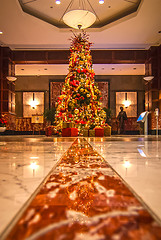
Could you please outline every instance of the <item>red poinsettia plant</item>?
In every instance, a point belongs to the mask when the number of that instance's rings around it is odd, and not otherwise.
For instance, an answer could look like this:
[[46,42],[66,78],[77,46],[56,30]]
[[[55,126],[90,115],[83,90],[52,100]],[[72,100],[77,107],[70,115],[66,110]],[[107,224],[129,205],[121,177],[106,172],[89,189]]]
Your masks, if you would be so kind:
[[7,121],[1,118],[0,119],[0,127],[6,127]]

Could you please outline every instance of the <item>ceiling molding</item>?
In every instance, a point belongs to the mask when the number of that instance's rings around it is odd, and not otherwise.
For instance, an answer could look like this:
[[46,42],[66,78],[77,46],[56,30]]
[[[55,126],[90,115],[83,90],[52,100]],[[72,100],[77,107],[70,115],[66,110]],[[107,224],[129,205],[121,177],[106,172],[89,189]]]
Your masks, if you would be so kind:
[[[146,50],[91,50],[92,59],[94,64],[144,64],[147,58],[147,55],[148,51]],[[69,61],[70,51],[68,50],[57,50],[45,51],[41,50],[43,51],[12,51],[13,55],[13,62],[16,64],[67,64]]]
[[[131,15],[137,12],[143,0],[135,0],[131,1],[125,0],[120,0],[120,2],[114,3],[116,2],[111,2],[109,6],[109,4],[104,4],[101,7],[99,3],[98,5],[98,0],[96,1],[92,0],[92,5],[91,3],[88,7],[87,5],[85,9],[91,10],[95,15],[95,12],[97,12],[97,19],[93,25],[88,28],[99,28],[99,29],[112,23],[117,21],[118,20]],[[43,6],[44,3],[37,0],[33,1],[29,1],[25,2],[24,0],[18,0],[19,3],[21,7],[24,12],[41,20],[55,26],[56,27],[62,29],[60,28],[68,29],[69,27],[63,22],[62,18],[64,10],[62,9],[67,9],[68,6],[70,1],[65,0],[67,1],[62,2],[60,7],[59,7],[55,4],[52,5],[52,16],[51,13],[51,3],[44,0],[45,4],[45,9]],[[74,10],[80,6],[76,5],[74,5],[76,3],[73,0],[72,7],[74,6]],[[58,9],[62,11],[61,15],[57,13]],[[92,8],[93,9],[88,9],[90,7],[91,4]],[[68,11],[73,9],[73,8],[68,9]]]

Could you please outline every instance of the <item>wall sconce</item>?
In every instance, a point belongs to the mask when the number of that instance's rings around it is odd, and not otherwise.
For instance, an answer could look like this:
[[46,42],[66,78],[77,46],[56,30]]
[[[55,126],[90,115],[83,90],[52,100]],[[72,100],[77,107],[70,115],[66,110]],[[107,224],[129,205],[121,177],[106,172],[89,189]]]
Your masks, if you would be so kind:
[[35,100],[35,94],[33,92],[33,99],[34,100],[30,101],[29,105],[33,108],[31,109],[36,109],[37,104],[38,106],[38,101]]
[[125,93],[125,100],[123,102],[125,108],[129,107],[131,105],[131,101],[127,100],[127,93]]
[[149,82],[155,77],[153,76],[146,76],[142,78],[146,81]]
[[17,80],[18,79],[14,76],[8,76],[6,77],[8,81],[9,80],[11,82],[13,82]]

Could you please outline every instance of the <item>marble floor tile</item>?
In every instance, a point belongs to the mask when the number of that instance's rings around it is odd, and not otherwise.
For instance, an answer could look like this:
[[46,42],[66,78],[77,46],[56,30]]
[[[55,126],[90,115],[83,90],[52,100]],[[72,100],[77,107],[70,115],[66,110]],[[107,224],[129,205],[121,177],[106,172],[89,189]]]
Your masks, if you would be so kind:
[[137,194],[140,198],[144,200],[145,204],[147,204],[156,215],[161,219],[161,164],[161,137],[151,136],[146,137],[142,136],[137,137],[123,136],[124,137],[101,138],[89,139],[90,143],[104,158],[113,168],[126,182]]
[[[62,156],[66,152],[73,142],[75,138],[56,138],[40,136],[0,136],[0,231],[1,233],[22,207],[48,174],[54,166],[56,167]],[[161,137],[156,138],[156,136],[111,136],[113,137],[101,138],[87,138],[87,140],[110,165],[136,195],[138,197],[147,205],[158,219],[161,219],[161,203],[160,205],[161,192]]]
[[31,199],[27,207],[24,208],[22,213],[16,218],[2,237],[2,239],[9,240],[40,240],[44,239],[53,240],[82,240],[87,239],[104,240],[108,239],[115,240],[123,240],[127,239],[134,240],[156,240],[161,239],[161,222],[156,216],[152,214],[141,199],[137,199],[135,195],[123,180],[102,157],[97,151],[93,149],[86,140],[82,138],[77,138],[58,163],[51,171],[47,178],[43,181],[35,195]]
[[63,139],[39,137],[8,136],[1,136],[0,139],[0,232],[2,232],[7,225],[25,203],[35,190],[40,184],[54,166],[59,161],[61,157],[64,153],[69,147],[73,141],[73,139]]

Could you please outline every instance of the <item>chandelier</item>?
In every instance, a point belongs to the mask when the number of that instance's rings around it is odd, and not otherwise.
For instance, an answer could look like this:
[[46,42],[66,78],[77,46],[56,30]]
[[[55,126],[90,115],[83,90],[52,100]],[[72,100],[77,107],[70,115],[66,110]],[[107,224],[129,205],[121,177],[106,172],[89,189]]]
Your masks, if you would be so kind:
[[77,0],[71,0],[68,6],[63,14],[62,18],[65,24],[75,29],[84,29],[89,27],[95,22],[98,17],[91,4],[89,1],[90,0],[78,0],[77,3],[78,1],[77,9],[73,2]]

